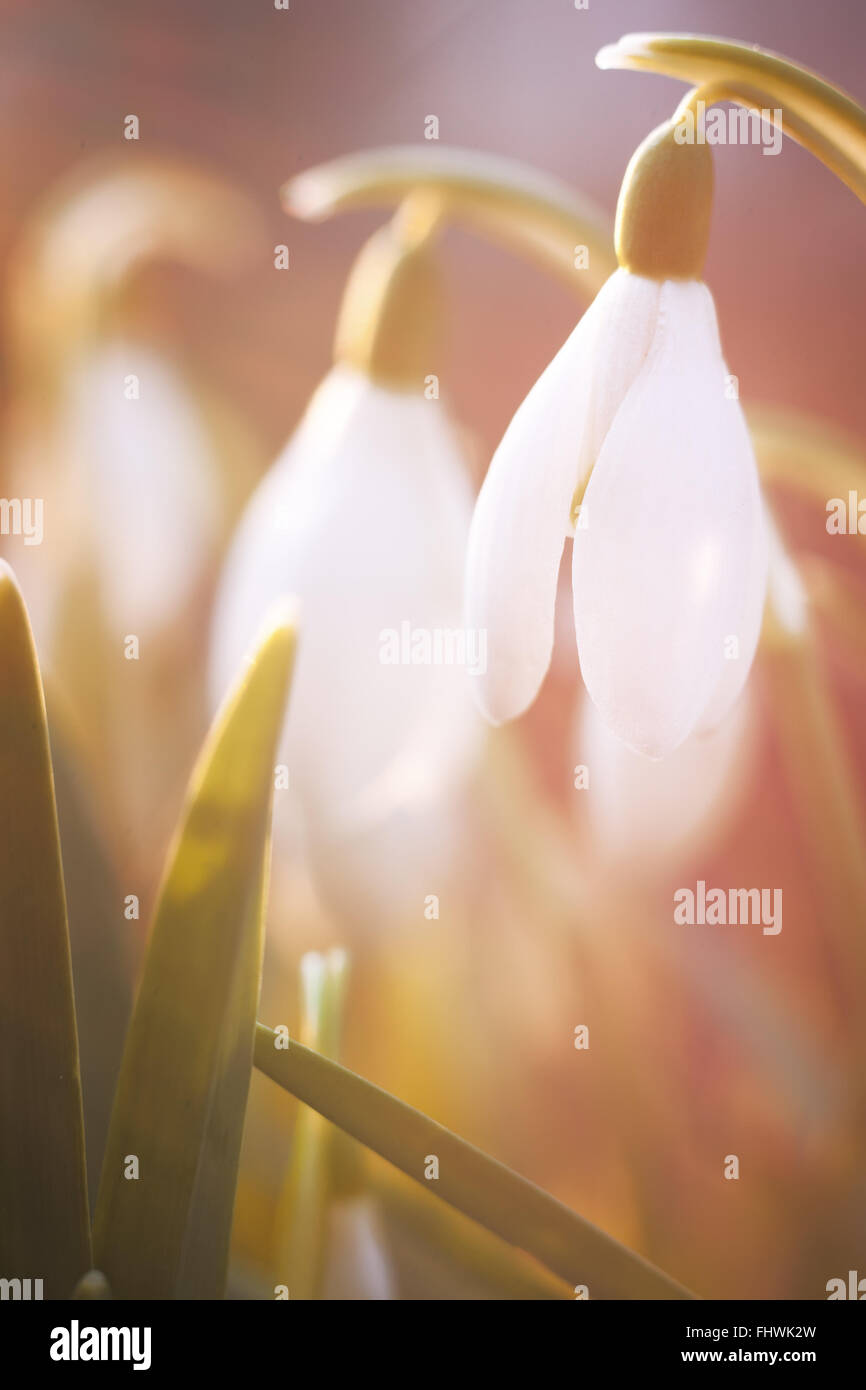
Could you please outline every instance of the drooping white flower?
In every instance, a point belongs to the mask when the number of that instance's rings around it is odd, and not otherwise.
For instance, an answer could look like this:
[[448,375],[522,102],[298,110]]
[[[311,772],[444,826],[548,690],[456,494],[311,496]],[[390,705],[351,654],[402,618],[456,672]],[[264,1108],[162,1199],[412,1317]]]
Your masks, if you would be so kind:
[[[729,707],[744,682],[755,646],[765,578],[766,550],[756,469],[741,407],[725,391],[726,372],[710,292],[698,281],[660,283],[621,269],[616,272],[518,411],[497,452],[480,494],[469,542],[467,622],[488,631],[488,672],[480,687],[485,710],[496,723],[521,713],[536,695],[550,662],[557,577],[566,535],[572,534],[575,626],[581,669],[589,692],[613,732],[640,752],[659,757],[678,745],[707,715],[714,697]],[[726,640],[738,642],[742,660],[726,664]],[[576,525],[572,525],[571,500],[585,486]]]
[[441,404],[416,391],[392,390],[352,367],[338,364],[318,388],[295,435],[255,493],[239,525],[224,568],[214,618],[210,685],[216,700],[242,658],[261,613],[278,593],[292,593],[299,598],[301,635],[282,757],[302,801],[309,827],[330,841],[385,825],[395,815],[431,804],[461,781],[478,745],[479,725],[462,665],[412,660],[414,634],[456,632],[461,626],[463,559],[472,503],[459,446]]
[[[516,413],[492,461],[473,516],[467,567],[467,623],[488,632],[488,674],[476,687],[488,718],[497,723],[519,715],[536,696],[550,662],[557,580],[565,539],[573,534],[572,574],[577,648],[585,685],[609,729],[639,753],[662,758],[705,722],[720,719],[743,687],[755,649],[766,580],[766,540],[755,464],[745,421],[723,359],[712,297],[694,269],[702,260],[703,231],[667,227],[655,214],[653,179],[631,175],[623,185],[640,189],[640,217],[629,217],[631,206],[620,197],[617,248],[622,262]],[[637,168],[663,154],[661,196],[669,192],[671,155],[680,160],[664,127],[635,156]],[[706,171],[688,149],[686,175],[698,168],[698,213],[705,219]],[[670,242],[657,249],[662,231]]]

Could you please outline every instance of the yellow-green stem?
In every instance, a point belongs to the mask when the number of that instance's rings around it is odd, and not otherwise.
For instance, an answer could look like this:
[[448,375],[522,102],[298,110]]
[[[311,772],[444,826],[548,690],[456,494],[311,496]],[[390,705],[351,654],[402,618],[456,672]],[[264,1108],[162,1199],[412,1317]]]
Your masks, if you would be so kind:
[[427,1184],[437,1195],[496,1234],[535,1257],[574,1287],[585,1284],[591,1298],[670,1300],[693,1298],[692,1294],[668,1276],[588,1222],[547,1193],[442,1126],[362,1078],[297,1043],[278,1050],[276,1034],[261,1024],[257,1026],[254,1064],[266,1075],[421,1184],[434,1157],[438,1162],[438,1175]]

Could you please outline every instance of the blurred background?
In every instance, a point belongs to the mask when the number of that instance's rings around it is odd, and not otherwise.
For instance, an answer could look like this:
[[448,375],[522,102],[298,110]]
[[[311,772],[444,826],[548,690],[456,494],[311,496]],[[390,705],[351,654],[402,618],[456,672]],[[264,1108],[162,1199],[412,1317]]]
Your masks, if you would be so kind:
[[[95,1182],[135,974],[167,845],[209,716],[207,672],[214,593],[227,543],[245,501],[285,444],[329,366],[336,313],[354,256],[385,215],[359,211],[312,227],[288,219],[277,190],[293,174],[359,148],[423,142],[425,117],[436,114],[442,143],[510,156],[560,176],[613,216],[621,175],[636,144],[675,108],[683,87],[658,76],[597,71],[595,51],[628,31],[694,31],[756,43],[811,67],[862,100],[866,13],[846,1],[598,0],[579,11],[568,1],[292,0],[288,12],[226,0],[3,3],[0,53],[0,255],[3,277],[3,496],[45,498],[44,545],[0,537],[33,614],[52,724],[79,1006],[89,1157]],[[461,787],[458,840],[389,899],[400,832],[314,864],[289,834],[278,838],[261,1018],[299,1028],[299,965],[304,952],[345,946],[351,958],[341,1053],[344,1062],[510,1164],[707,1298],[824,1298],[827,1280],[862,1266],[866,1229],[862,942],[866,926],[860,822],[866,769],[864,551],[856,536],[828,538],[822,492],[785,485],[785,460],[774,455],[772,501],[815,614],[807,661],[778,642],[762,648],[737,727],[721,751],[702,748],[662,785],[611,764],[585,718],[566,593],[552,670],[537,704],[514,728],[491,735]],[[751,146],[716,149],[717,195],[707,275],[743,405],[783,412],[793,434],[835,458],[857,460],[866,443],[861,347],[866,329],[862,205],[812,157],[787,140],[776,159]],[[585,306],[544,272],[455,228],[441,238],[448,337],[437,368],[476,489],[506,422]],[[470,1258],[471,1223],[443,1231],[436,1202],[367,1162],[360,1184],[376,1220],[342,1247],[323,1292],[335,1297],[476,1298],[498,1296],[495,1279]],[[234,1293],[268,1297],[278,1261],[273,1248],[296,1114],[289,1097],[254,1076],[236,1213]],[[672,890],[695,883],[782,888],[785,927],[773,938],[754,928],[684,929],[672,924]],[[113,415],[105,381],[141,371],[159,401],[129,439]],[[151,552],[124,539],[119,517],[141,516],[161,542]],[[596,794],[574,788],[578,763],[600,768]],[[424,918],[424,899],[442,885],[439,919]],[[290,270],[274,270],[274,246],[289,246]],[[123,656],[128,633],[141,636],[140,661]],[[123,139],[127,115],[139,116],[140,140]],[[723,1179],[729,1154],[740,1157],[740,1180]],[[574,1046],[577,1026],[589,1027],[589,1049]]]

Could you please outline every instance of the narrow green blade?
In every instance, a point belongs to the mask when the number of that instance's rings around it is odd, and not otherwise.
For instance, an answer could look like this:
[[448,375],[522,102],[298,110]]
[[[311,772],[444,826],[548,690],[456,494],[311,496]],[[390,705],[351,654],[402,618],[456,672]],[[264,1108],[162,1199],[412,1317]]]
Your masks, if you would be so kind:
[[[505,1240],[527,1252],[572,1286],[588,1285],[591,1298],[676,1300],[694,1298],[688,1290],[526,1179],[418,1111],[340,1065],[293,1040],[285,1051],[273,1031],[259,1023],[256,1030],[255,1065],[276,1083],[439,1197]],[[437,1160],[436,1181],[426,1183],[425,1170],[432,1157]]]
[[0,917],[0,1278],[43,1280],[44,1298],[67,1298],[91,1264],[80,1077],[64,886],[42,686],[26,608],[10,568],[0,561]]
[[228,699],[209,736],[190,784],[186,807],[159,896],[112,1115],[94,1224],[94,1263],[120,1298],[209,1298],[222,1297],[243,1122],[250,1074],[261,963],[264,880],[274,767],[296,642],[293,623],[285,616],[273,624]]
[[89,1203],[95,1205],[111,1111],[132,1005],[128,947],[123,930],[118,930],[118,906],[122,895],[88,795],[88,789],[79,768],[78,745],[63,712],[63,691],[46,683],[49,732],[64,868],[86,1139]]

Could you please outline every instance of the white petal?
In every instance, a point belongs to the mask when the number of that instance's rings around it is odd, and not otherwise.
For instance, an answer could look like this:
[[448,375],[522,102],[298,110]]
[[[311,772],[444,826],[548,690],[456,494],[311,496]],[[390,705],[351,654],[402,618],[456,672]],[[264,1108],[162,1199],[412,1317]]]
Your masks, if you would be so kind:
[[517,716],[533,701],[549,666],[553,642],[554,602],[564,541],[570,530],[570,508],[573,494],[588,472],[616,410],[639,369],[651,341],[659,292],[657,283],[619,271],[612,276],[516,412],[496,452],[478,498],[470,536],[467,570],[467,626],[487,632],[488,675],[474,687],[487,717],[496,724]]
[[300,600],[300,639],[284,751],[291,779],[319,824],[343,833],[360,817],[368,827],[370,790],[385,779],[389,793],[376,802],[383,817],[402,805],[429,797],[461,778],[477,749],[480,730],[465,671],[458,666],[382,664],[383,631],[460,629],[462,614],[461,578],[471,499],[460,454],[440,403],[382,389],[349,369],[335,369],[320,387],[293,439],[248,506],[226,563],[214,622],[212,690],[216,701],[239,663],[262,611],[279,593],[294,593]]
[[586,696],[579,707],[575,742],[577,761],[588,769],[588,786],[577,794],[579,808],[586,816],[596,850],[604,859],[639,864],[643,870],[662,870],[672,861],[718,837],[730,820],[744,786],[755,720],[749,699],[740,700],[713,732],[704,736],[693,734],[664,759],[653,760],[634,751],[609,730],[592,701]]
[[698,722],[697,733],[709,733],[720,725],[741,695],[753,663],[761,631],[767,589],[768,567],[768,531],[766,514],[762,506],[760,524],[753,527],[751,551],[747,569],[747,583],[743,607],[737,627],[725,638],[725,660],[721,676],[708,705]]
[[721,677],[725,637],[736,630],[745,608],[756,529],[761,526],[761,505],[754,459],[739,403],[724,394],[725,371],[710,292],[698,282],[665,282],[661,291],[658,328],[646,362],[608,432],[585,495],[587,528],[576,531],[573,564],[576,633],[583,680],[609,727],[633,749],[653,757],[664,757],[695,728]]

